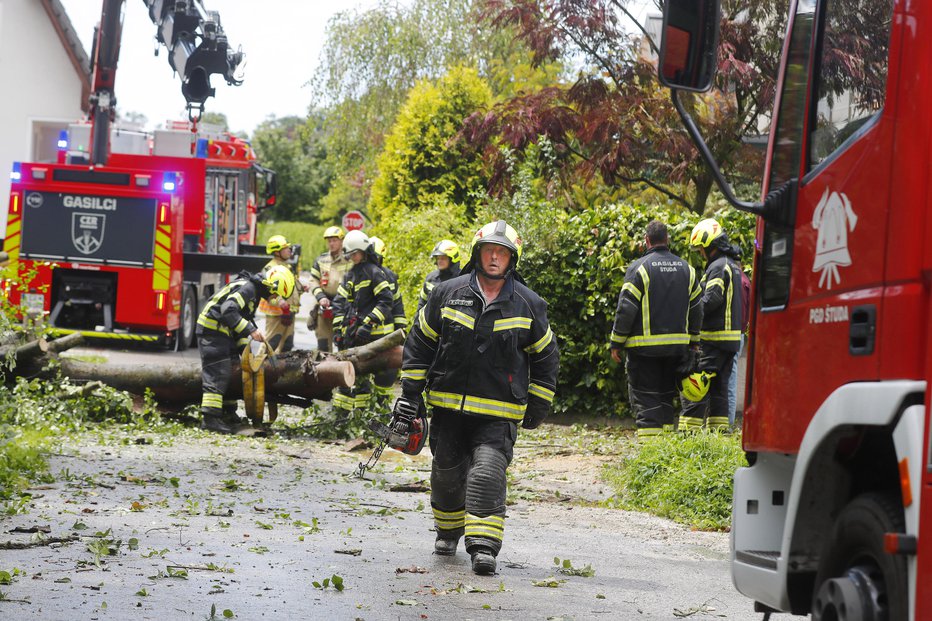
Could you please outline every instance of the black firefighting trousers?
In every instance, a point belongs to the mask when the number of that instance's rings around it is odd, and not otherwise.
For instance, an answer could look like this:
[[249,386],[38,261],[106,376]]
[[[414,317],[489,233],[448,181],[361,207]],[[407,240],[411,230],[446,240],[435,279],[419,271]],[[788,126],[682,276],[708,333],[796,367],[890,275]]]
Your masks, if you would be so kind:
[[660,434],[664,430],[673,431],[675,413],[674,401],[678,393],[678,381],[684,356],[647,356],[628,350],[626,357],[626,368],[629,400],[634,413],[639,438]]
[[729,407],[728,390],[730,378],[733,371],[733,364],[736,352],[726,351],[707,343],[703,343],[699,361],[698,370],[717,374],[710,380],[710,387],[706,396],[700,402],[693,402],[683,399],[683,411],[680,417],[679,426],[679,431],[691,431],[703,428],[704,418],[708,417],[707,425],[709,429],[723,431],[729,428]]
[[[226,393],[232,379],[233,360],[239,358],[239,349],[235,341],[231,337],[212,330],[206,330],[198,336],[198,345],[202,367],[202,390],[203,394],[201,408],[202,415],[221,415],[224,409],[223,395]],[[226,404],[228,409],[232,406],[234,413],[236,408],[235,400]]]
[[486,548],[497,557],[502,545],[506,507],[506,470],[512,459],[517,433],[517,424],[507,420],[472,416],[440,408],[433,408],[429,442],[433,457],[431,477],[431,502],[438,539],[457,539],[465,534],[465,548],[470,554],[478,548]]

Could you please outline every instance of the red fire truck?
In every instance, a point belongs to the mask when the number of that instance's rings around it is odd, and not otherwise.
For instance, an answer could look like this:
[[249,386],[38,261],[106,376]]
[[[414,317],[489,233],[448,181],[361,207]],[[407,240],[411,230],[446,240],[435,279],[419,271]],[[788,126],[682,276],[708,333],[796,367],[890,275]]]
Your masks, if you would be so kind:
[[743,439],[749,466],[735,473],[731,564],[734,583],[766,617],[778,610],[825,620],[869,620],[932,619],[932,545],[922,545],[921,532],[932,527],[932,466],[929,449],[929,374],[932,369],[932,289],[932,220],[929,216],[932,117],[928,110],[932,48],[932,3],[903,0],[791,0],[773,113],[761,203],[736,200],[676,91],[708,89],[716,66],[719,0],[666,0],[660,70],[688,130],[733,204],[759,214]]
[[175,1],[143,0],[158,31],[158,39],[169,48],[170,65],[178,72],[192,121],[156,132],[151,136],[111,128],[115,102],[114,85],[119,49],[123,0],[105,0],[94,48],[94,83],[89,124],[75,125],[60,140],[58,162],[14,164],[4,249],[9,254],[11,275],[10,302],[33,314],[45,313],[52,333],[80,332],[91,338],[166,343],[182,350],[193,342],[197,309],[226,281],[227,275],[242,269],[258,270],[268,259],[254,244],[258,209],[274,202],[274,174],[258,165],[250,144],[233,136],[192,132],[205,100],[211,95],[210,74],[219,73],[230,83],[239,83],[234,74],[243,54],[231,52],[217,15],[206,11],[198,0]]

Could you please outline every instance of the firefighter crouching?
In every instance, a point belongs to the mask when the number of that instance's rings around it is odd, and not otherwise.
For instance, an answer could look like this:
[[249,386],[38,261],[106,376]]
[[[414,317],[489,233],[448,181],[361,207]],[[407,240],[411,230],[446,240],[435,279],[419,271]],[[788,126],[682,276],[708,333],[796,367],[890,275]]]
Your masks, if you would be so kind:
[[636,418],[638,440],[659,435],[664,431],[672,432],[675,417],[674,402],[681,380],[693,371],[691,348],[698,345],[702,315],[700,282],[695,269],[669,250],[667,226],[655,219],[647,225],[645,239],[648,250],[628,267],[619,298],[611,338],[611,357],[620,364],[622,348],[625,352],[629,399]]
[[476,574],[494,574],[503,539],[506,509],[506,470],[511,460],[519,421],[526,428],[538,427],[549,412],[553,400],[559,362],[558,346],[547,319],[546,302],[529,289],[515,272],[523,245],[515,230],[502,220],[484,225],[474,236],[469,261],[462,275],[437,285],[417,315],[405,344],[402,369],[402,399],[419,409],[424,393],[433,410],[429,442],[433,457],[431,479],[431,502],[436,528],[435,554],[455,555],[459,538],[465,535],[465,546]]
[[[391,286],[393,295],[392,314],[393,330],[405,330],[407,326],[407,319],[405,313],[402,294],[398,282],[398,275],[384,264],[384,258],[386,250],[386,244],[379,238],[374,236],[369,238],[376,256],[378,265],[382,268]],[[391,399],[393,386],[398,376],[398,369],[387,369],[374,374],[373,381],[374,385],[373,389],[381,405],[387,404]]]
[[325,230],[323,234],[329,249],[317,257],[311,270],[310,289],[318,304],[311,309],[307,325],[309,330],[315,331],[317,339],[317,346],[320,351],[331,352],[333,343],[333,312],[332,303],[344,276],[352,264],[343,253],[343,245],[344,231],[338,226],[331,226]]
[[263,274],[242,273],[210,298],[198,318],[196,331],[202,366],[202,428],[221,433],[235,433],[241,430],[240,420],[236,414],[236,402],[223,402],[232,377],[233,361],[248,344],[249,338],[259,341],[266,340],[255,324],[254,317],[259,299],[267,299],[276,296],[287,299],[293,294],[295,286],[294,275],[288,267],[274,266]]
[[[391,284],[378,262],[370,240],[362,231],[354,230],[347,234],[342,248],[353,265],[345,275],[333,301],[334,316],[333,320],[334,342],[340,350],[366,344],[394,331],[392,308],[394,296]],[[371,384],[369,376],[356,377],[355,385],[350,388],[341,388],[333,395],[333,406],[336,411],[346,413],[356,408],[362,408],[367,405],[371,392]]]
[[729,412],[728,387],[734,359],[740,347],[742,331],[742,291],[741,268],[736,261],[740,256],[740,250],[729,243],[727,235],[715,219],[706,219],[699,222],[693,230],[690,239],[690,245],[698,249],[707,262],[702,282],[703,292],[702,296],[703,316],[700,337],[701,352],[697,371],[683,381],[683,409],[679,423],[680,432],[701,429],[708,414],[708,429],[724,431],[729,428]]
[[418,311],[425,305],[430,293],[436,285],[460,275],[460,250],[458,245],[450,240],[442,240],[434,246],[430,256],[435,262],[437,269],[428,274],[422,286],[418,301]]
[[[294,317],[300,306],[300,294],[305,288],[296,281],[296,285],[291,296],[287,298],[274,297],[269,300],[261,299],[259,309],[265,316],[265,335],[270,346],[277,352],[291,351],[294,346]],[[265,272],[275,266],[282,266],[291,270],[288,262],[293,256],[292,244],[282,235],[273,235],[268,239],[265,252],[273,257],[264,267]]]

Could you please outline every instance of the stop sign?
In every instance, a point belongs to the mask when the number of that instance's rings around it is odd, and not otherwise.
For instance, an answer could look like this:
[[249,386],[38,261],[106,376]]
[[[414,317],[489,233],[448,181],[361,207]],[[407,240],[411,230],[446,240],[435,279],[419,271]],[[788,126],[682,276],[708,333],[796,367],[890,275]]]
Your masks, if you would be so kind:
[[348,231],[355,230],[362,230],[365,226],[365,218],[361,212],[355,210],[346,213],[342,219],[343,228]]

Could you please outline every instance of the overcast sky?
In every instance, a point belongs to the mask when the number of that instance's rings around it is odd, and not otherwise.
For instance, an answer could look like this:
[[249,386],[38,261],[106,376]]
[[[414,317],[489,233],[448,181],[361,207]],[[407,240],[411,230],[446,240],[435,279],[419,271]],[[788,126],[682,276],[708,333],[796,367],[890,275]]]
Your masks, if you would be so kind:
[[[231,87],[218,75],[211,79],[217,95],[206,102],[206,110],[226,113],[231,130],[251,133],[257,125],[269,116],[305,115],[312,100],[311,88],[306,85],[318,64],[327,22],[337,12],[356,8],[365,9],[377,5],[375,0],[203,0],[207,9],[220,12],[222,26],[234,49],[240,45],[246,54],[245,79],[241,86]],[[155,27],[149,18],[146,6],[138,0],[126,0],[121,51],[116,81],[117,106],[122,113],[138,112],[146,116],[149,130],[166,121],[186,118],[185,103],[180,88],[180,80],[173,74],[164,48],[155,57]],[[101,0],[61,0],[89,54],[95,24],[100,20]],[[649,0],[631,0],[632,9],[641,17],[652,4]]]
[[[312,95],[309,87],[305,86],[317,65],[327,22],[331,16],[340,11],[374,6],[375,0],[216,0],[204,0],[206,9],[220,11],[222,26],[234,49],[240,45],[246,54],[245,81],[241,86],[231,87],[218,75],[211,79],[217,95],[206,102],[206,110],[226,113],[232,130],[250,132],[269,115],[282,116],[306,114]],[[122,113],[139,112],[147,117],[150,129],[167,120],[186,118],[185,103],[180,88],[180,80],[173,74],[163,46],[158,57],[153,56],[155,30],[144,3],[138,0],[129,0],[125,3],[122,45],[116,81],[117,106]],[[62,0],[70,19],[89,53],[95,24],[100,20],[101,0]]]

